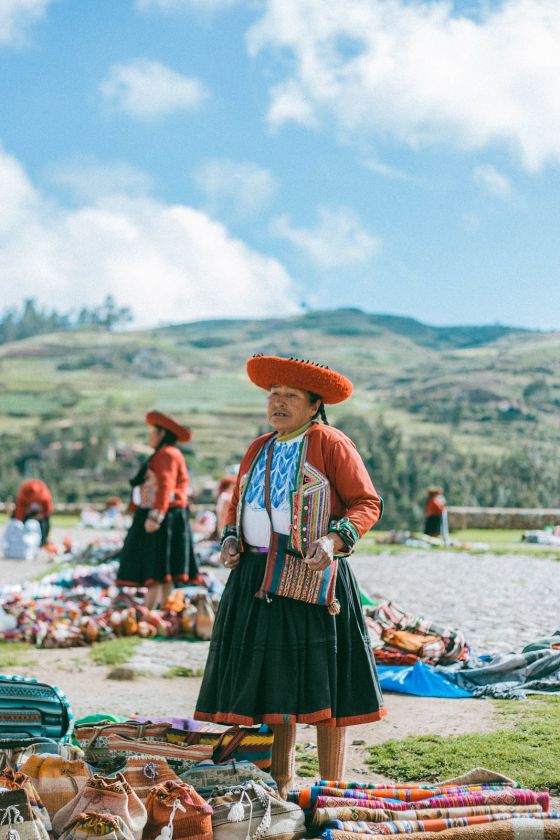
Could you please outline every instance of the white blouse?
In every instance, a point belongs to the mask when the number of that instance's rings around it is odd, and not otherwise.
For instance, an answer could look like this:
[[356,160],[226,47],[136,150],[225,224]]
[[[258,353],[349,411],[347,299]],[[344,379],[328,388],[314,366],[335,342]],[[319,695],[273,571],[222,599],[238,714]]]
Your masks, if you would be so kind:
[[[294,488],[294,484],[301,446],[305,434],[301,434],[297,437],[283,442],[275,441],[271,466],[270,489],[272,521],[274,529],[277,533],[286,534],[290,533],[291,519],[290,497]],[[255,464],[245,496],[242,523],[243,538],[245,543],[257,547],[268,548],[271,534],[270,519],[265,506],[265,475],[268,446],[265,446]]]

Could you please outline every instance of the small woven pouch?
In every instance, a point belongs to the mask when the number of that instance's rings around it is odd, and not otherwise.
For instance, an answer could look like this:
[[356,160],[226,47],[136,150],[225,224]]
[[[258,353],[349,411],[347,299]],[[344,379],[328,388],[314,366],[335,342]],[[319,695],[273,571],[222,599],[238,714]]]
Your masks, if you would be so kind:
[[108,813],[121,818],[129,828],[136,840],[140,840],[146,821],[146,808],[120,772],[113,778],[107,777],[97,774],[90,778],[79,793],[63,808],[56,814],[53,820],[53,829],[55,834],[60,835],[80,813],[95,814],[101,814]]
[[180,782],[179,778],[164,758],[135,757],[128,759],[126,765],[122,771],[123,775],[129,784],[144,803],[150,792],[155,786],[168,781]]
[[213,840],[212,827],[212,808],[191,786],[183,782],[168,781],[153,788],[149,795],[146,803],[148,818],[144,833],[144,840],[187,840]]

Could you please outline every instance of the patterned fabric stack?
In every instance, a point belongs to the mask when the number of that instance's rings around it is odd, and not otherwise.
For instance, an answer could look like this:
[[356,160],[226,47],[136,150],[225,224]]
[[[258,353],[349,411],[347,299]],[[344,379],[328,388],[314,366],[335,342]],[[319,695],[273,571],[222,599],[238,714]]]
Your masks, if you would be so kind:
[[375,835],[405,834],[414,840],[433,838],[440,840],[478,840],[518,840],[528,838],[560,838],[560,813],[549,812],[550,798],[548,793],[518,788],[507,782],[491,781],[479,784],[407,785],[389,786],[354,782],[321,781],[312,787],[290,794],[290,800],[296,802],[304,809],[310,831],[326,840],[365,840]]

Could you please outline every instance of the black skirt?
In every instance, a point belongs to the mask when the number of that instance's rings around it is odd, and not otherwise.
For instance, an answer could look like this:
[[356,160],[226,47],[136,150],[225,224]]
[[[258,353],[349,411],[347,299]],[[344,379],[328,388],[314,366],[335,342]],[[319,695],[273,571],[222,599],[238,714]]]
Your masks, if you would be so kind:
[[128,532],[121,552],[117,582],[120,586],[143,587],[166,582],[184,583],[198,575],[198,567],[194,552],[190,526],[188,509],[176,507],[169,509],[158,530],[151,534],[146,533],[144,526],[149,510],[140,508],[135,512],[132,524]]
[[425,520],[424,533],[428,535],[437,537],[441,536],[442,528],[442,524],[443,518],[441,514],[436,514],[434,515],[428,515]]
[[345,726],[379,720],[385,713],[367,629],[363,616],[358,585],[347,560],[340,560],[336,591],[341,610],[337,616],[330,615],[327,608],[273,595],[269,602],[255,597],[263,577],[267,555],[243,554],[239,566],[230,573],[218,610],[203,680],[195,712],[195,719],[225,724],[308,723],[330,726]]

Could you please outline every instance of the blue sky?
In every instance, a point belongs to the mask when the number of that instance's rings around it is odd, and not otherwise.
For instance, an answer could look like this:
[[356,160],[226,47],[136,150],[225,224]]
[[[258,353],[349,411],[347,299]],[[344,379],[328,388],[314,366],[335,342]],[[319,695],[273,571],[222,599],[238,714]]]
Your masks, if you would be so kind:
[[359,306],[370,311],[409,315],[431,323],[509,323],[544,329],[560,329],[559,239],[560,79],[560,4],[555,0],[464,0],[455,3],[423,0],[2,0],[0,7],[0,269],[4,308],[32,295],[62,309],[99,302],[108,292],[134,309],[138,324],[227,316],[289,314],[303,307]]

